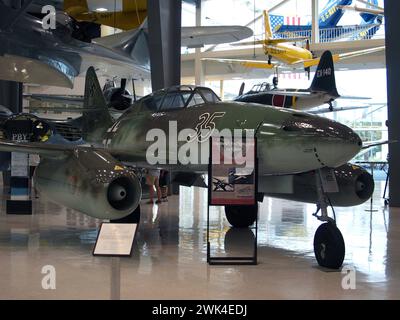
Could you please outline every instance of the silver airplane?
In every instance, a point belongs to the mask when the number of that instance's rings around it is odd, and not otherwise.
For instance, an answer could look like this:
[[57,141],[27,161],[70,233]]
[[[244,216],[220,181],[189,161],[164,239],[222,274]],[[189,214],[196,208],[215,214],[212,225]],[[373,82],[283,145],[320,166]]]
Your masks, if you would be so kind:
[[[148,48],[146,36],[147,29],[144,23],[141,28],[93,40],[87,39],[76,21],[63,12],[57,12],[55,29],[44,29],[42,19],[28,13],[28,8],[32,0],[25,0],[21,9],[15,9],[0,1],[0,40],[2,44],[0,48],[0,79],[19,82],[72,88],[74,78],[92,66],[96,69],[98,74],[111,78],[115,76],[129,79],[133,77],[137,79],[150,78],[150,69]],[[206,43],[218,43],[247,38],[253,34],[250,28],[239,26],[222,26],[215,29],[208,29],[204,27],[196,27],[182,28],[182,46],[200,46]]]

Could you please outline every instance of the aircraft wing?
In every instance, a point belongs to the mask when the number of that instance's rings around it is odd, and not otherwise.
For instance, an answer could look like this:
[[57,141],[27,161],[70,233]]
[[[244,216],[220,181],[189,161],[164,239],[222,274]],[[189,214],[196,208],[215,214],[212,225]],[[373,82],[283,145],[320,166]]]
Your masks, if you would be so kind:
[[83,96],[75,96],[61,95],[39,94],[24,94],[23,97],[27,99],[33,100],[41,102],[58,103],[75,105],[82,106],[84,100]]
[[208,58],[204,58],[201,60],[210,61],[214,61],[223,63],[238,64],[248,68],[253,68],[270,69],[274,69],[278,65],[274,63],[269,64],[268,61],[254,60],[233,59],[228,59]]
[[0,151],[11,152],[20,152],[32,154],[37,154],[48,157],[57,158],[68,156],[68,152],[72,152],[77,146],[69,145],[60,145],[41,143],[37,142],[21,143],[17,143],[12,141],[4,140],[0,140]]
[[58,144],[38,142],[19,143],[7,140],[0,140],[0,151],[9,152],[19,152],[33,154],[38,154],[38,155],[50,158],[62,158],[66,157],[76,150],[76,149],[85,150],[92,152],[100,151],[108,153],[116,158],[120,157],[129,156],[129,163],[134,164],[138,164],[142,167],[153,167],[148,164],[146,158],[145,154],[133,154],[131,151],[127,152],[118,150],[106,149],[99,147],[95,147],[84,145],[62,144]]
[[191,48],[202,47],[205,45],[216,45],[218,44],[235,42],[252,36],[253,32],[250,28],[243,26],[239,26],[235,25],[233,26],[211,26],[189,27],[182,27],[181,32],[181,46]]
[[[356,51],[337,54],[332,55],[333,61],[334,62],[336,62],[356,57],[373,53],[385,50],[385,46],[382,46],[378,47],[367,49],[360,50]],[[311,59],[303,61],[304,67],[305,68],[315,66],[319,64],[320,58],[314,58],[316,59]]]
[[362,8],[356,5],[352,6],[346,5],[341,5],[336,7],[345,10],[349,10],[358,12],[367,13],[375,15],[384,15],[384,10],[383,8],[379,9],[366,8]]
[[122,6],[123,12],[128,12],[132,11],[134,12],[147,10],[147,0],[134,0],[136,1],[128,0],[122,0]]
[[322,114],[332,112],[346,111],[360,109],[365,109],[371,107],[369,106],[351,106],[349,107],[333,107],[332,111],[330,108],[331,107],[327,107],[319,108],[315,110],[311,110],[307,111],[308,113],[317,114]]
[[307,39],[306,37],[296,37],[294,38],[282,38],[259,40],[245,42],[241,42],[230,44],[233,46],[245,46],[264,45],[269,45],[283,43],[294,42],[303,41]]

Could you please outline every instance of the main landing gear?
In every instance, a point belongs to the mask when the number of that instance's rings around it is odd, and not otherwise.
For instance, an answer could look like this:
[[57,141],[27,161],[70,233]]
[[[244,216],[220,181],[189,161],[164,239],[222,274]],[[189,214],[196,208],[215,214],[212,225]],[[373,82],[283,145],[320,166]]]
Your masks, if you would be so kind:
[[[323,222],[318,228],[314,236],[314,251],[317,262],[320,266],[333,269],[339,269],[343,263],[345,255],[345,243],[342,235],[339,229],[337,228],[335,219],[328,216],[327,207],[328,209],[329,200],[323,190],[323,189],[319,172],[316,173],[316,182],[318,199],[317,210],[313,215],[319,220]],[[321,211],[320,215],[317,214]]]
[[240,228],[246,228],[254,224],[257,218],[258,210],[258,204],[254,205],[233,205],[225,206],[225,211],[226,217],[228,221],[233,227]]

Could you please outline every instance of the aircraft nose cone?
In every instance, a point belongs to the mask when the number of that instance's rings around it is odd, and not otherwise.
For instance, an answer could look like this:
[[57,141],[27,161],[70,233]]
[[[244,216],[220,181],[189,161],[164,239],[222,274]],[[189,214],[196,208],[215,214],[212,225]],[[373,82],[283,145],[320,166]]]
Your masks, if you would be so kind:
[[358,154],[362,147],[362,142],[359,136],[350,128],[340,123],[327,119],[323,119],[327,122],[316,130],[321,133],[322,139],[321,143],[318,143],[316,147],[316,153],[322,163],[328,167],[336,167],[346,163]]

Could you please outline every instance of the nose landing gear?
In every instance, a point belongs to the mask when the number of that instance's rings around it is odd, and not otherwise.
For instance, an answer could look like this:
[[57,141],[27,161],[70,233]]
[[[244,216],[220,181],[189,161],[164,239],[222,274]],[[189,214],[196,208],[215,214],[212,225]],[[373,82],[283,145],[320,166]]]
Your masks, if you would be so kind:
[[[335,218],[329,218],[327,209],[329,203],[329,199],[323,189],[321,179],[322,173],[320,169],[316,175],[316,182],[318,198],[317,212],[313,214],[317,219],[324,222],[324,223],[319,226],[314,236],[314,253],[317,261],[320,266],[333,269],[339,269],[343,263],[345,255],[345,243],[342,235],[340,231],[337,227]],[[321,211],[321,215],[317,215],[319,211]]]
[[258,204],[254,205],[230,205],[225,206],[225,214],[228,221],[233,227],[240,228],[246,228],[254,224],[257,218],[258,210]]

